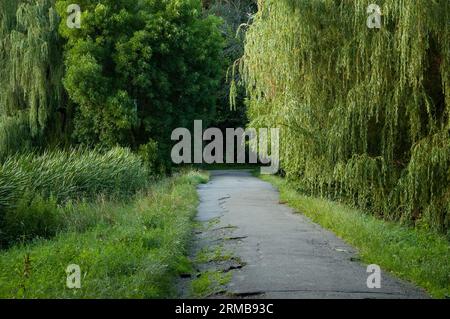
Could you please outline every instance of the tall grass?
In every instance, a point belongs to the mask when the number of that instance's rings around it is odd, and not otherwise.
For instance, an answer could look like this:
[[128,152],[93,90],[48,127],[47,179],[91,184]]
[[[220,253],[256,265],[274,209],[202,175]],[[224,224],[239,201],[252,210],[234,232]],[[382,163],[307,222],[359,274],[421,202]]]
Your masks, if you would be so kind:
[[149,173],[139,157],[127,149],[115,148],[106,152],[87,150],[57,151],[47,152],[41,155],[37,155],[33,153],[9,157],[0,168],[0,207],[10,207],[15,205],[17,198],[28,191],[47,197],[53,196],[59,202],[71,199],[89,198],[104,194],[114,196],[129,196],[144,187],[148,181]]
[[[126,198],[147,186],[149,179],[149,171],[139,156],[124,148],[115,148],[107,151],[80,149],[69,151],[54,151],[41,154],[30,153],[8,157],[0,167],[0,241],[14,241],[25,233],[29,236],[52,233],[48,228],[48,223],[44,220],[36,219],[37,214],[53,219],[56,213],[54,207],[72,200],[87,200],[96,198],[100,195],[117,198]],[[40,230],[37,232],[28,233],[30,228]],[[34,214],[29,213],[34,210]]]
[[[104,200],[93,203],[84,203],[65,209],[69,227],[51,240],[37,240],[24,246],[18,245],[8,250],[0,251],[0,298],[164,298],[177,296],[175,284],[179,275],[190,271],[187,256],[189,243],[193,228],[192,220],[198,204],[197,185],[207,181],[207,175],[197,172],[188,172],[149,185],[149,189],[139,193],[129,202]],[[81,281],[81,289],[67,289],[66,284],[66,268],[70,263],[79,265],[83,274]]]

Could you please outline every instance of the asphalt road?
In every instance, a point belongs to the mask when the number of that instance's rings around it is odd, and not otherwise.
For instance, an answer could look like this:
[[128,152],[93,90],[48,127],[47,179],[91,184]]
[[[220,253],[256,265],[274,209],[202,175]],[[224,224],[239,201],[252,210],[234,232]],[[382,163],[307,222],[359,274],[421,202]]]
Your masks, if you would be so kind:
[[304,299],[313,298],[428,298],[423,291],[382,271],[381,276],[381,288],[367,288],[367,266],[357,261],[356,257],[357,251],[331,233],[285,205],[279,204],[279,194],[273,186],[253,176],[248,171],[236,170],[234,171],[212,171],[210,183],[200,186],[198,190],[201,202],[198,208],[198,220],[206,223],[214,220],[214,228],[200,235],[196,244],[206,246],[214,242],[220,241],[222,246],[233,254],[242,264],[238,267],[231,267],[232,277],[231,282],[226,286],[227,294],[237,297]]

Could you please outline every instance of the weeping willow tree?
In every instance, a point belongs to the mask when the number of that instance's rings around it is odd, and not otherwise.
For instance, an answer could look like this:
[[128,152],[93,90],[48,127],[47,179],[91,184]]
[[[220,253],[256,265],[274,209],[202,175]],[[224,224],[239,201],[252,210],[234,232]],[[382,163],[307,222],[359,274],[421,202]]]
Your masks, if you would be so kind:
[[50,127],[54,127],[60,124],[56,119],[57,109],[61,107],[63,98],[62,77],[63,69],[61,43],[58,34],[59,18],[54,8],[54,0],[41,0],[37,1],[21,0],[0,0],[0,115],[10,117],[23,117],[17,113],[25,113],[29,116],[25,119],[28,123],[32,137],[39,137]]
[[[248,112],[251,127],[278,127],[282,128],[281,161],[288,178],[293,179],[304,192],[341,200],[357,205],[387,219],[401,221],[440,231],[448,231],[450,227],[450,41],[450,2],[446,0],[259,0],[259,9],[246,36],[245,52],[240,62],[240,69],[248,94]],[[382,8],[382,26],[379,30],[367,28],[367,6],[375,2]]]

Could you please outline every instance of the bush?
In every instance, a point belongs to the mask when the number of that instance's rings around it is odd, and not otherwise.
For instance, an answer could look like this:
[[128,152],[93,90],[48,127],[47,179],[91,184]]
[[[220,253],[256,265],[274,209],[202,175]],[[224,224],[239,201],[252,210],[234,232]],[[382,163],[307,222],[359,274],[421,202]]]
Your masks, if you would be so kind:
[[27,113],[20,113],[13,117],[5,116],[0,117],[0,162],[4,161],[8,156],[16,153],[22,151],[29,149],[31,145],[31,134],[27,117]]
[[55,235],[61,222],[58,212],[58,207],[54,198],[45,199],[39,195],[35,195],[31,193],[27,193],[19,200],[15,208],[7,209],[2,221],[0,223],[0,244],[8,244],[19,241],[24,242],[37,237],[48,238]]
[[165,166],[162,157],[159,152],[158,143],[150,138],[150,141],[146,144],[141,145],[138,150],[138,154],[141,158],[146,166],[154,175],[158,175],[163,174],[165,170]]

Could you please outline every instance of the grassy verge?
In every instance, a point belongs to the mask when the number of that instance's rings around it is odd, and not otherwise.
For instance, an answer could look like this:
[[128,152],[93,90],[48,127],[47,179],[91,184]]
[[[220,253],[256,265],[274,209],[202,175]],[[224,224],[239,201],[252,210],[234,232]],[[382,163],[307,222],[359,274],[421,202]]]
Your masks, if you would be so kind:
[[[105,201],[100,201],[95,204],[84,204],[76,205],[66,211],[70,226],[65,232],[59,234],[51,240],[38,240],[27,245],[17,246],[0,253],[0,298],[162,298],[175,296],[174,281],[177,275],[185,271],[187,248],[193,225],[192,218],[195,214],[198,200],[195,185],[207,181],[207,176],[197,172],[190,172],[163,181],[152,186],[149,191],[138,195],[129,203]],[[66,269],[69,264],[78,264],[81,270],[81,289],[70,289],[66,287],[67,274]]]
[[262,179],[271,183],[279,189],[281,201],[307,216],[315,222],[332,231],[341,238],[358,249],[362,261],[369,264],[377,264],[383,269],[424,288],[435,298],[450,297],[450,244],[444,236],[417,229],[409,228],[396,223],[383,221],[353,208],[323,199],[309,197],[301,194],[284,179],[274,176],[261,176]]

